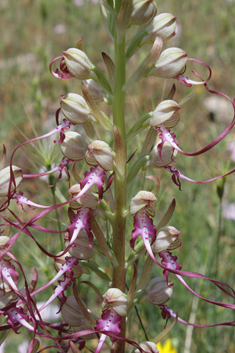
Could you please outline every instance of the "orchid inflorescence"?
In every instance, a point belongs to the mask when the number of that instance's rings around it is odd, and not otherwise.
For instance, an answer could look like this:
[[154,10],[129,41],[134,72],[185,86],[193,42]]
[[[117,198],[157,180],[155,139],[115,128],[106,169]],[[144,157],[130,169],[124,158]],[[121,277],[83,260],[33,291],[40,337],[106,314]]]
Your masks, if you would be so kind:
[[[95,353],[100,352],[105,341],[113,352],[123,353],[125,342],[133,346],[136,352],[158,352],[156,345],[178,321],[184,324],[191,325],[165,304],[173,295],[173,283],[169,279],[169,274],[173,273],[183,285],[196,296],[205,301],[229,309],[235,309],[235,304],[214,301],[203,297],[192,289],[186,281],[186,277],[199,278],[210,281],[228,296],[235,298],[235,292],[229,285],[197,273],[183,270],[176,255],[171,253],[181,246],[180,231],[168,224],[176,206],[175,199],[171,202],[163,218],[156,225],[155,210],[156,197],[160,189],[160,179],[155,175],[145,176],[156,184],[153,190],[140,190],[134,195],[128,195],[130,183],[148,168],[165,169],[171,173],[173,182],[181,189],[181,179],[195,183],[206,183],[232,173],[235,169],[223,175],[202,181],[196,181],[185,176],[173,166],[178,153],[188,156],[197,156],[213,148],[229,133],[235,122],[235,114],[229,125],[216,139],[200,150],[192,153],[184,152],[180,147],[173,130],[180,120],[180,106],[174,99],[176,88],[175,84],[153,111],[146,113],[138,119],[127,134],[125,127],[125,96],[130,87],[145,77],[152,76],[165,79],[173,79],[188,87],[201,84],[209,93],[226,97],[235,111],[235,103],[226,94],[208,89],[208,82],[211,76],[211,68],[199,60],[188,58],[187,53],[178,47],[163,49],[164,42],[177,34],[178,28],[176,17],[168,13],[158,14],[155,0],[99,0],[102,20],[114,44],[114,61],[104,52],[102,56],[108,73],[109,81],[99,68],[93,64],[84,51],[82,38],[73,48],[69,48],[51,62],[50,69],[53,76],[59,79],[76,79],[80,81],[83,96],[77,93],[68,93],[60,97],[60,107],[56,113],[56,127],[50,132],[22,143],[13,152],[9,166],[5,167],[6,151],[4,146],[0,164],[0,185],[2,229],[0,240],[1,258],[0,313],[7,318],[0,331],[12,329],[18,334],[23,327],[32,332],[32,338],[27,352],[39,352],[40,338],[50,340],[50,346],[62,352],[80,352],[92,340],[98,340]],[[18,150],[27,144],[54,136],[62,154],[61,162],[53,169],[35,174],[24,174],[23,169],[13,164]],[[127,337],[125,325],[134,307],[144,301],[159,307],[165,320],[174,319],[157,337],[150,341],[134,342]],[[50,281],[37,289],[38,273],[36,268],[30,285],[19,260],[13,255],[14,244],[20,240],[21,232],[30,237],[43,253],[54,260],[56,273]],[[26,179],[59,173],[55,183],[49,186],[57,189],[64,169],[67,173],[68,191],[71,196],[67,201],[53,205],[42,205],[26,198],[20,190]],[[102,294],[94,283],[86,282],[94,290],[102,305],[94,314],[79,296],[76,279],[91,272],[96,273],[104,282],[106,289]],[[35,223],[50,212],[66,206],[68,209],[68,224],[58,231],[40,226]],[[32,234],[32,228],[56,236],[64,235],[64,246],[58,254],[49,253]],[[59,298],[63,322],[54,324],[44,321],[40,313],[50,304]],[[144,45],[151,45],[150,53],[126,81],[125,69],[132,57]],[[25,211],[32,209],[43,209],[26,222],[21,220],[11,207],[14,198]],[[196,79],[189,79],[185,73],[190,60],[207,68],[208,76],[205,80],[196,72],[191,70]],[[128,142],[137,134],[149,128],[141,150],[136,152]],[[95,261],[94,253],[109,260],[112,277],[107,274]],[[41,292],[54,285],[54,292],[40,308],[36,304]],[[125,42],[126,32],[139,25],[138,31],[127,48]],[[112,107],[112,118],[101,111],[98,104],[102,101]],[[112,226],[112,233],[107,240],[99,218]],[[133,218],[133,229],[131,234],[125,230],[127,217]],[[162,275],[150,280],[152,267],[157,265]],[[235,321],[194,326],[203,327],[221,325],[235,326]],[[83,161],[86,171],[81,176],[76,167],[77,161]],[[127,284],[126,271],[132,264],[134,269],[132,279]],[[137,268],[135,261],[141,256],[145,257],[144,268]],[[23,277],[25,285],[22,290],[17,287],[19,275]],[[99,137],[102,128],[105,132],[106,142]],[[126,239],[130,245],[129,256],[126,255]],[[130,205],[126,203],[127,194],[131,199]],[[52,69],[59,60],[59,69]],[[127,160],[127,150],[131,157]]]

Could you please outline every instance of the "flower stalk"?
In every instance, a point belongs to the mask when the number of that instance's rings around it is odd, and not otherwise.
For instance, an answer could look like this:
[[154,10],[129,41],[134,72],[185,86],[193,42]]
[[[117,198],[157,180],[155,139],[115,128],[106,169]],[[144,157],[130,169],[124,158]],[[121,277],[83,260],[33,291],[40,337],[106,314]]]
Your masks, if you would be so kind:
[[[122,192],[126,189],[126,167],[123,168],[123,161],[116,161],[116,171],[114,177],[114,218],[112,223],[113,231],[113,250],[119,266],[114,266],[113,269],[112,286],[119,289],[125,293],[126,274],[125,263],[125,238],[126,218],[123,216],[126,209],[126,193]],[[114,38],[115,66],[115,83],[113,101],[113,122],[119,132],[124,150],[126,152],[126,138],[124,114],[125,110],[125,93],[122,89],[125,83],[125,35],[121,43],[118,42],[117,33]],[[112,353],[124,352],[124,341],[119,340],[113,346]],[[121,336],[125,337],[125,330],[126,326],[125,321],[125,315],[121,320],[120,324],[121,328]],[[120,154],[120,146],[116,142],[115,147],[115,151],[116,155]],[[120,8],[121,1],[117,1],[115,8],[117,12]]]

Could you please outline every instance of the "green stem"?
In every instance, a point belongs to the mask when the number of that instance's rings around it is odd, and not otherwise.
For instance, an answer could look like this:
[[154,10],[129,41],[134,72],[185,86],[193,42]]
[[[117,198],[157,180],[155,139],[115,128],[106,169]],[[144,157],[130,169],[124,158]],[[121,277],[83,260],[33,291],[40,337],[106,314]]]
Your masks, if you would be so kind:
[[136,312],[138,318],[142,329],[144,333],[146,341],[149,341],[149,339],[146,331],[140,316],[138,310],[136,306],[134,308]]
[[[123,216],[126,208],[126,171],[123,173],[115,173],[114,179],[115,199],[115,204],[113,224],[113,250],[119,265],[113,267],[113,271],[112,286],[119,289],[125,293],[126,272],[125,265],[125,234],[126,218]],[[123,141],[124,146],[126,146],[125,122],[124,118],[125,94],[122,90],[122,88],[125,83],[125,36],[121,44],[118,44],[116,34],[114,39],[115,61],[115,83],[113,103],[113,121],[120,133]],[[113,346],[112,353],[125,353],[125,342],[118,339]],[[124,316],[121,321],[121,336],[125,338],[126,323],[126,319]],[[118,11],[122,1],[115,1],[115,10]]]
[[218,229],[216,243],[215,263],[215,278],[217,278],[219,266],[219,262],[220,248],[220,239],[222,232],[222,198],[220,198],[219,209],[219,216]]
[[126,139],[125,126],[124,114],[125,100],[125,92],[122,91],[122,88],[125,83],[125,37],[123,41],[120,45],[115,41],[115,84],[113,104],[113,121],[114,123],[117,127],[122,137],[123,141],[127,140]]

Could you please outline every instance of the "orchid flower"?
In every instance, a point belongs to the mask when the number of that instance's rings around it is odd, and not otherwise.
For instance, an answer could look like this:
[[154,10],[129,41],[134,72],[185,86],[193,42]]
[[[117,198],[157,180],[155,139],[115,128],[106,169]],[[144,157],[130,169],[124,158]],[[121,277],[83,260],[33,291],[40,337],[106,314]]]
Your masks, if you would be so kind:
[[[61,56],[54,58],[51,62],[49,67],[50,69],[50,71],[54,77],[61,79],[65,79],[72,78],[73,76],[69,71],[65,63],[65,60],[63,56]],[[52,68],[53,64],[59,60],[61,60],[60,65],[60,72],[57,68],[55,72],[54,70],[53,72]]]
[[[66,130],[67,130],[72,126],[70,125],[74,125],[73,123],[66,119],[63,119],[63,122],[60,124],[50,132],[40,136],[36,137],[25,142],[21,144],[17,147],[17,149],[22,146],[28,143],[29,143],[43,139],[47,138],[54,135],[58,133],[62,133]],[[58,140],[60,141],[54,141],[54,143],[61,143],[62,139]],[[16,148],[12,155],[12,158],[14,154],[16,150]]]
[[174,79],[175,79],[182,83],[187,87],[191,87],[193,85],[200,85],[205,84],[210,80],[212,72],[210,67],[205,63],[199,60],[192,58],[187,58],[187,61],[193,61],[200,64],[208,69],[209,73],[209,74],[206,80],[204,80],[193,70],[190,71],[196,76],[200,78],[200,81],[196,81],[188,78],[188,77],[183,74],[179,74],[174,77]]
[[12,198],[12,199],[16,199],[17,203],[17,205],[21,205],[23,210],[24,210],[23,206],[26,205],[30,207],[28,208],[47,208],[51,206],[49,206],[41,205],[33,202],[28,199],[25,197],[24,197],[22,192],[18,192],[20,193],[15,193]]
[[[72,276],[72,267],[78,263],[78,260],[74,257],[67,257],[66,261],[55,276],[50,281],[40,288],[31,293],[31,296],[35,295],[45,289],[51,285],[56,281],[63,275],[68,271],[70,275],[71,278]],[[67,283],[66,281],[65,285]]]
[[22,169],[16,166],[12,165],[5,168],[0,171],[0,195],[1,197],[8,196],[9,193],[14,193],[15,189],[19,186],[23,178],[22,173]]
[[70,241],[68,245],[69,248],[73,243],[74,243],[78,236],[81,230],[84,229],[87,233],[89,241],[89,246],[91,249],[93,240],[93,233],[92,235],[89,219],[90,209],[85,207],[82,207],[77,213],[71,221],[72,222],[70,226],[68,226],[67,230],[68,230]]
[[[94,65],[90,61],[86,54],[82,50],[75,48],[71,48],[63,52],[63,56],[56,57],[50,64],[50,70],[53,76],[60,79],[66,79],[70,78],[75,77],[82,80],[85,79],[92,78],[97,81],[97,77],[91,70]],[[52,69],[52,65],[61,58],[60,67],[60,72],[57,68],[55,72]]]
[[15,268],[10,262],[11,261],[1,260],[0,265],[0,269],[1,271],[0,276],[2,280],[4,278],[15,292],[15,293],[19,293],[19,291],[16,285],[17,284],[19,275]]
[[[170,270],[174,270],[176,276],[187,289],[195,295],[201,299],[202,299],[207,302],[212,303],[216,305],[228,308],[235,308],[235,305],[233,304],[218,302],[211,300],[205,298],[196,293],[195,291],[191,289],[184,279],[183,279],[181,275],[181,271],[180,271],[182,267],[181,265],[177,263],[177,256],[172,256],[171,252],[165,250],[165,251],[160,252],[159,255],[162,259],[162,263],[165,267],[164,272],[164,276],[168,282],[168,275]],[[235,298],[234,294],[228,294],[233,298]],[[192,278],[194,274],[192,272]],[[224,291],[221,287],[220,288]],[[184,273],[183,271],[182,274]]]
[[82,197],[93,185],[97,185],[98,189],[99,198],[98,203],[100,202],[103,197],[103,188],[105,173],[104,169],[103,169],[99,166],[93,168],[92,169],[91,167],[90,172],[85,172],[85,177],[84,179],[80,181],[81,188],[81,192],[77,195],[77,198]]
[[66,300],[65,296],[64,295],[64,291],[66,290],[67,286],[70,286],[71,284],[71,278],[66,278],[63,280],[57,282],[59,283],[58,285],[54,287],[54,291],[50,298],[47,301],[43,306],[38,309],[39,313],[41,311],[57,298],[60,294],[61,296],[61,305],[63,305]]
[[183,324],[195,327],[207,327],[224,326],[235,326],[235,321],[219,323],[214,324],[206,325],[193,324],[186,321],[177,316],[176,314],[168,305],[164,304],[160,306],[160,308],[162,311],[162,316],[163,318],[168,320],[170,317],[175,318],[177,317],[177,320]]
[[[103,312],[101,318],[97,320],[97,323],[95,327],[96,330],[109,331],[113,332],[118,335],[120,334],[120,321],[123,316],[125,316],[127,307],[127,302],[126,295],[116,288],[111,288],[105,293],[104,297],[104,301],[102,307]],[[98,345],[97,345],[95,353],[99,353],[107,337],[103,332],[100,337]]]
[[[130,245],[133,250],[134,248],[135,242],[138,236],[141,236],[145,247],[152,255],[154,257],[153,252],[152,254],[151,244],[153,244],[156,238],[156,228],[153,224],[152,218],[150,218],[149,213],[153,216],[155,214],[153,208],[153,204],[157,200],[153,193],[144,191],[141,191],[131,200],[130,209],[131,214],[135,214],[134,219],[134,228],[132,232],[131,237]],[[151,242],[149,241],[151,237]]]
[[68,166],[72,161],[67,158],[63,158],[60,164],[48,171],[42,172],[43,173],[31,174],[23,174],[23,177],[24,179],[29,178],[40,177],[49,175],[54,173],[58,171],[59,171],[59,175],[57,179],[57,181],[62,177],[62,173],[65,168],[67,174],[68,172]]
[[179,152],[187,156],[196,156],[208,151],[220,142],[231,130],[235,123],[235,105],[231,98],[229,97],[225,94],[218,91],[214,91],[210,90],[206,84],[205,82],[205,86],[208,91],[209,92],[213,94],[219,95],[225,97],[232,104],[234,112],[234,115],[232,120],[228,127],[216,138],[209,144],[205,147],[202,149],[196,152],[192,153],[187,153],[182,150],[178,147],[178,143],[175,140],[175,134],[171,133],[169,129],[170,128],[163,125],[165,124],[160,124],[156,126],[156,130],[157,129],[159,133],[159,137],[162,141],[163,144],[166,141],[175,149]]
[[87,163],[96,167],[90,169],[90,172],[85,172],[85,176],[80,182],[81,190],[76,197],[79,198],[83,196],[93,185],[97,185],[98,189],[98,196],[99,194],[98,205],[103,197],[103,186],[104,182],[105,172],[112,170],[113,166],[113,154],[111,149],[108,144],[102,141],[97,140],[92,142],[93,143],[88,146],[88,150],[85,157]]
[[179,190],[181,190],[181,185],[180,178],[190,182],[195,183],[201,184],[210,182],[218,179],[231,174],[235,172],[235,168],[233,169],[229,172],[219,176],[203,181],[197,181],[189,178],[183,175],[180,171],[175,168],[174,168],[171,166],[165,166],[164,169],[165,169],[172,173],[172,179],[175,184],[179,187]]
[[[191,289],[182,277],[183,276],[203,278],[209,280],[214,283],[222,290],[233,298],[235,293],[231,294],[225,290],[222,286],[224,286],[224,283],[212,280],[202,275],[191,272],[181,271],[182,266],[176,262],[178,256],[173,256],[169,251],[165,250],[159,252],[159,255],[162,259],[162,265],[157,261],[154,255],[153,250],[154,249],[153,245],[156,238],[156,228],[153,224],[152,220],[147,213],[146,204],[148,203],[147,201],[143,202],[144,198],[142,197],[138,198],[136,197],[132,199],[131,208],[134,212],[135,208],[133,206],[139,203],[141,209],[137,211],[134,217],[134,228],[132,232],[130,244],[131,248],[134,249],[134,245],[136,240],[138,236],[141,236],[145,247],[151,259],[159,266],[163,269],[164,276],[168,282],[168,273],[171,272],[175,274],[176,276],[188,290],[192,292],[192,293],[205,301],[224,307],[229,308],[235,308],[235,304],[224,303],[212,301],[205,298],[201,296]],[[177,241],[176,247],[180,244]],[[150,236],[152,241],[150,242]],[[173,245],[172,248],[175,248]]]
[[[144,209],[139,210],[134,217],[134,229],[132,232],[130,244],[131,248],[134,249],[134,245],[136,240],[138,236],[142,236],[141,237],[147,250],[152,253],[151,246],[152,243],[155,241],[156,237],[156,228],[153,224],[153,222]],[[151,244],[150,242],[150,236],[151,238]]]
[[[20,307],[17,308],[15,303],[13,304],[12,304],[10,308],[2,311],[0,311],[3,315],[7,316],[7,321],[16,334],[18,330],[19,329],[18,324],[25,327],[26,328],[30,331],[33,332],[35,332],[35,330],[33,326],[32,326],[28,323],[29,319],[29,315],[28,315],[24,313],[22,308]],[[36,332],[39,333],[41,332]]]

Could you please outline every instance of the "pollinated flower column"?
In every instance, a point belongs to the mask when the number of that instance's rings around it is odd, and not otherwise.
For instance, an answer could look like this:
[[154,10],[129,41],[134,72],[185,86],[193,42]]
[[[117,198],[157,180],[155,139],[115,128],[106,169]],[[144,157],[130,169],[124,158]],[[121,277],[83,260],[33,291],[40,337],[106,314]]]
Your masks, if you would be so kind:
[[[158,169],[166,169],[174,182],[181,190],[181,179],[195,183],[207,183],[223,176],[212,176],[210,180],[197,181],[185,176],[175,167],[178,153],[188,156],[196,156],[206,152],[219,143],[231,130],[235,122],[234,115],[228,127],[213,141],[199,151],[189,153],[182,150],[173,130],[180,120],[181,106],[174,99],[176,88],[174,83],[161,102],[157,102],[154,111],[146,112],[126,131],[128,113],[125,106],[126,97],[130,92],[130,88],[149,76],[156,76],[156,80],[175,80],[189,88],[193,85],[202,85],[209,93],[225,97],[235,109],[233,100],[221,92],[210,90],[207,84],[211,75],[211,67],[200,61],[189,57],[184,49],[173,47],[165,48],[165,42],[177,34],[178,26],[175,16],[167,13],[157,15],[157,5],[154,0],[100,0],[101,19],[113,42],[114,58],[109,57],[104,51],[102,55],[107,73],[102,72],[85,53],[82,39],[50,63],[50,70],[55,78],[77,80],[79,93],[73,92],[60,96],[60,105],[56,113],[56,126],[52,131],[25,142],[15,148],[11,156],[10,165],[5,167],[6,152],[4,147],[0,163],[0,178],[1,214],[3,230],[0,239],[1,265],[0,314],[6,317],[6,324],[2,331],[12,329],[17,332],[23,328],[32,332],[28,352],[37,352],[40,339],[48,342],[48,347],[54,347],[55,351],[79,353],[86,347],[91,348],[90,341],[96,342],[95,353],[99,353],[106,344],[113,353],[123,353],[127,350],[138,352],[159,352],[156,344],[162,340],[178,321],[186,325],[191,325],[181,317],[166,304],[174,295],[174,282],[169,280],[169,273],[173,275],[194,295],[207,302],[231,310],[235,310],[235,305],[203,297],[188,285],[186,277],[199,278],[211,282],[229,297],[235,299],[235,292],[229,285],[195,272],[184,270],[174,251],[181,246],[180,230],[169,224],[177,203],[174,198],[162,219],[157,219],[155,212],[160,184]],[[43,173],[25,174],[23,168],[14,164],[19,149],[28,144],[56,135],[54,143],[60,147],[61,161],[56,167]],[[30,285],[20,260],[14,256],[14,248],[23,233],[32,239],[32,244],[54,261],[52,279],[37,289],[38,273],[36,268]],[[145,302],[160,308],[163,319],[171,323],[161,332],[156,332],[156,336],[141,342],[131,340],[126,329],[126,323],[133,309]],[[49,186],[59,188],[63,170],[68,174],[68,196],[65,202],[52,205],[41,205],[35,200],[28,200],[20,190],[26,179],[49,175],[59,172],[55,184]],[[82,279],[92,272],[103,281],[102,291],[91,281],[83,282],[91,287],[100,304],[98,308],[90,308],[90,304],[81,299],[76,279]],[[53,211],[68,206],[67,224],[61,224],[61,230],[48,229],[36,223]],[[56,237],[63,236],[63,246],[58,254],[49,253],[33,235],[33,228]],[[59,301],[63,321],[53,325],[42,319],[41,312],[54,301]],[[132,195],[128,187],[150,169],[152,174],[145,177],[153,182],[153,190],[136,190]],[[25,210],[29,208],[39,209],[38,213],[24,222],[11,210],[13,199]],[[149,47],[149,53],[138,67],[133,68],[129,61],[144,45]],[[191,60],[209,70],[205,79],[193,70],[190,79],[186,74]],[[35,303],[40,297],[41,292],[47,293],[52,285],[54,292],[40,308]],[[96,261],[98,256],[109,261],[110,277]],[[138,134],[144,142],[140,150],[135,151],[132,140]],[[101,101],[112,107],[112,112],[109,117],[98,107]],[[192,324],[197,327],[224,325],[233,326],[235,322],[213,323],[206,325]],[[101,225],[104,221],[112,229],[109,239]],[[24,279],[25,287],[21,291],[17,286],[19,274]],[[131,233],[126,230],[127,219],[131,220],[133,227]],[[136,261],[140,257],[144,258],[144,266],[137,268]],[[137,32],[130,42],[126,43],[126,34]],[[133,267],[133,275],[131,279],[125,275],[129,267]],[[76,162],[83,163],[85,172],[78,170]],[[158,268],[159,276],[152,278],[153,268]],[[11,219],[4,213],[10,211]],[[131,202],[127,204],[127,195]]]

